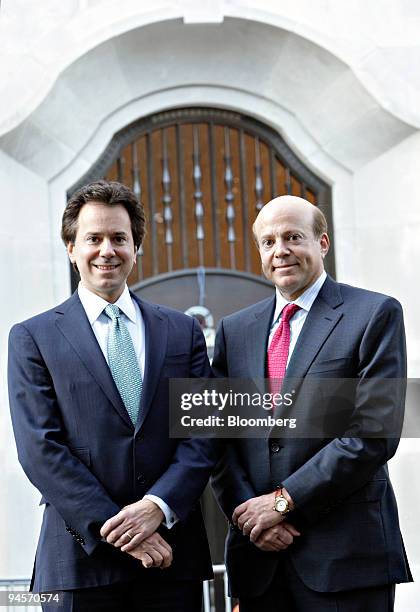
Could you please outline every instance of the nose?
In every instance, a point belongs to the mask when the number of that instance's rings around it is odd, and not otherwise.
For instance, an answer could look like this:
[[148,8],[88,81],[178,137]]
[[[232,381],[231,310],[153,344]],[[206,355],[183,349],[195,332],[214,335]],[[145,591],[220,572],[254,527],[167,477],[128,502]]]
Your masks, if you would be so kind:
[[108,259],[113,257],[115,255],[115,251],[112,244],[112,241],[108,239],[104,238],[101,244],[100,252],[100,256],[101,256]]
[[286,255],[290,254],[290,249],[288,245],[283,239],[279,238],[276,241],[275,245],[274,254],[275,257],[283,257]]

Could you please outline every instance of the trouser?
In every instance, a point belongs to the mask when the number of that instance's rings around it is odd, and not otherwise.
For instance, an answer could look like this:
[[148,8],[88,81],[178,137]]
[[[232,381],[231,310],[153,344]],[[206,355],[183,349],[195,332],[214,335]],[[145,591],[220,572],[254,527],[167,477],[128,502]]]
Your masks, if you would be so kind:
[[202,581],[178,581],[147,579],[145,576],[144,580],[139,580],[97,587],[86,588],[59,592],[61,604],[47,605],[43,604],[41,609],[45,612],[202,612]]
[[279,565],[272,582],[266,592],[256,598],[240,598],[240,612],[392,612],[394,608],[395,585],[388,585],[364,588],[338,592],[319,592],[311,590],[302,582],[289,559],[284,559]]

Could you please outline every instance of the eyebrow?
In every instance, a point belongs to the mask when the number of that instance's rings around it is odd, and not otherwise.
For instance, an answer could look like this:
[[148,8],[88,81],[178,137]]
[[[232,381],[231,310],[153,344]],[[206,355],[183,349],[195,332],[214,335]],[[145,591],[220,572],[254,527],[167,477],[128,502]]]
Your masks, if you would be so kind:
[[[103,232],[88,231],[85,233],[85,237],[88,236],[99,236],[103,234]],[[126,232],[122,231],[118,231],[113,233],[114,236],[127,236],[130,235]]]
[[304,229],[292,226],[289,227],[279,232],[274,228],[275,229],[268,230],[263,234],[264,236],[268,235],[272,235],[280,233],[280,234],[299,233],[305,233]]

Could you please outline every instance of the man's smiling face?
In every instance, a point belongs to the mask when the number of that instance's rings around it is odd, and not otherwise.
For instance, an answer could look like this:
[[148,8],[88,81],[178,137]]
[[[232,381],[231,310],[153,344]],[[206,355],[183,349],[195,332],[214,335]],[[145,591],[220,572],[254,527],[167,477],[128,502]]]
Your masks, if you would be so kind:
[[133,240],[130,218],[123,205],[108,205],[98,202],[88,202],[81,208],[78,218],[75,242],[67,244],[67,249],[71,262],[77,265],[83,286],[109,302],[115,302],[120,296],[124,290],[127,278],[136,260],[136,252]]
[[314,235],[313,226],[314,222],[313,211],[313,205],[299,198],[285,196],[271,201],[261,210],[255,223],[254,230],[261,258],[263,274],[274,283],[284,298],[290,301],[297,299],[320,275],[324,269],[323,260],[328,251],[329,241],[327,234],[322,234],[318,239]]

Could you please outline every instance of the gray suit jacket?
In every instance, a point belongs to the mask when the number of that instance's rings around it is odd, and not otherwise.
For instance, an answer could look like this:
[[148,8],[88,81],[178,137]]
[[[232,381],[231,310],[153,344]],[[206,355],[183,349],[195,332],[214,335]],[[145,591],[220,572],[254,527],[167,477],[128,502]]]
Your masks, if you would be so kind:
[[[276,553],[262,552],[231,525],[227,543],[227,563],[232,594],[236,596],[256,596],[264,592],[272,579],[281,555],[289,555],[299,576],[309,588],[324,593],[392,583],[410,581],[411,577],[399,528],[397,506],[385,463],[396,452],[398,437],[356,437],[363,422],[363,435],[374,433],[382,421],[396,420],[397,428],[403,416],[404,392],[390,393],[391,384],[381,384],[381,379],[406,379],[406,357],[403,318],[400,305],[394,298],[337,283],[328,277],[308,314],[288,367],[282,390],[293,384],[301,396],[300,414],[323,413],[327,420],[333,418],[336,405],[333,385],[329,394],[313,394],[310,403],[301,388],[310,380],[326,379],[357,379],[361,382],[353,391],[350,410],[346,412],[344,432],[339,437],[285,438],[273,429],[266,439],[239,439],[228,441],[213,479],[213,485],[221,507],[229,521],[235,507],[249,498],[273,491],[280,484],[287,488],[297,508],[288,518],[303,531],[286,552]],[[218,328],[213,366],[216,375],[235,378],[264,377],[266,365],[266,343],[275,305],[274,296],[225,318]]]

